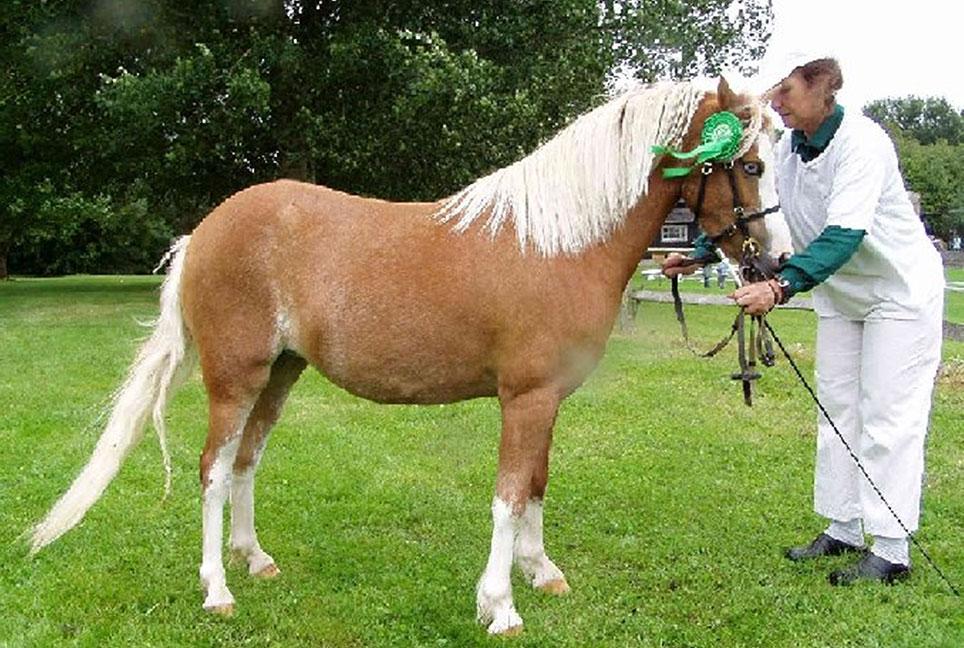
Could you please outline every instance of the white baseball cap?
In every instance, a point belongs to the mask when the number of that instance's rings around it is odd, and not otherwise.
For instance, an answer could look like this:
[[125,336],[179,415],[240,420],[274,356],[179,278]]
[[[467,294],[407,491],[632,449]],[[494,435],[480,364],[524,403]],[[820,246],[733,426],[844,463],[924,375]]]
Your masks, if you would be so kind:
[[763,95],[791,75],[794,70],[813,61],[826,58],[838,58],[826,50],[813,50],[801,48],[787,50],[779,54],[771,56],[767,55],[762,59],[759,71],[754,80],[754,87],[758,94]]

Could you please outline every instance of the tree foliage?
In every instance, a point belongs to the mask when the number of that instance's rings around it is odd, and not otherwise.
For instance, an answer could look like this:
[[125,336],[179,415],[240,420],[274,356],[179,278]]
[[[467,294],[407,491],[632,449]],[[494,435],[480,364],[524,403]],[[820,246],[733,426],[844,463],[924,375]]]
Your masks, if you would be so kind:
[[960,144],[964,138],[964,115],[958,111],[944,98],[931,97],[923,98],[911,95],[903,98],[889,98],[872,101],[866,105],[863,112],[873,120],[892,129],[898,129],[918,142],[925,145],[934,144],[942,140],[952,145]]
[[767,38],[772,15],[769,0],[718,0],[600,3],[595,0],[447,0],[432,2],[409,0],[96,0],[9,0],[0,7],[0,50],[9,72],[0,79],[0,277],[9,249],[11,269],[23,273],[146,271],[174,235],[189,231],[216,203],[249,184],[290,176],[357,193],[396,199],[433,199],[451,192],[484,173],[514,161],[602,97],[612,69],[630,63],[642,80],[710,73],[734,61],[752,61]]
[[902,172],[909,188],[920,194],[922,211],[936,234],[946,239],[954,233],[964,232],[964,121],[964,115],[954,109],[946,99],[909,96],[872,101],[864,107],[864,114],[878,122],[888,130],[896,144]]
[[727,0],[634,0],[622,2],[606,0],[606,23],[612,27],[617,60],[648,80],[658,78],[688,78],[701,74],[715,75],[726,69],[735,69],[747,75],[756,70],[756,63],[765,53],[773,18],[772,3],[766,0],[748,0],[740,3]]

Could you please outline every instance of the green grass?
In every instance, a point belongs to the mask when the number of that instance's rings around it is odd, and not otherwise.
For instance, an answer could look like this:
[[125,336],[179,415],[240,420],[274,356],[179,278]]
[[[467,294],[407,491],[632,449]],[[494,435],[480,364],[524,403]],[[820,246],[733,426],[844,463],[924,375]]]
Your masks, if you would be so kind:
[[[474,586],[487,558],[500,415],[491,399],[434,407],[379,406],[351,397],[310,371],[296,387],[269,445],[258,479],[258,528],[263,545],[278,561],[283,573],[277,581],[252,581],[239,566],[227,569],[239,611],[229,620],[203,613],[197,577],[201,537],[196,466],[205,431],[205,403],[197,378],[177,395],[168,414],[175,483],[172,498],[162,502],[161,454],[150,436],[133,452],[118,477],[81,525],[32,560],[18,535],[45,513],[86,461],[99,432],[96,419],[107,397],[120,381],[145,330],[137,324],[156,313],[156,278],[73,278],[0,283],[0,535],[0,646],[502,646],[474,622]],[[599,370],[564,405],[557,423],[546,512],[547,548],[574,588],[568,597],[551,599],[515,581],[515,601],[527,627],[515,646],[964,646],[963,606],[914,550],[915,575],[904,585],[830,588],[825,573],[846,560],[799,566],[782,559],[781,548],[809,538],[821,528],[811,509],[814,411],[785,362],[764,372],[753,409],[742,405],[738,384],[727,379],[737,362],[732,348],[713,361],[695,359],[682,346],[670,305],[644,303],[633,334],[615,334]],[[947,365],[960,367],[938,385],[928,456],[928,482],[920,540],[959,588],[964,586],[964,425],[964,343],[946,344]],[[813,315],[807,312],[777,312],[770,319],[808,376],[812,373]],[[728,328],[733,311],[720,307],[692,307],[687,312],[695,344],[708,347]]]

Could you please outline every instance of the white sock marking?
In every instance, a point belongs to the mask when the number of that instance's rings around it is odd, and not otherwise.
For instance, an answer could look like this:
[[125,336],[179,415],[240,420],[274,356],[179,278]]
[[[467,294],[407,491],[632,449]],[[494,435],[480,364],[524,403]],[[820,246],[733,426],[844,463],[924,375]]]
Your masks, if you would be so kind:
[[514,608],[512,597],[510,576],[512,563],[513,547],[519,523],[519,516],[513,515],[510,505],[497,497],[493,499],[492,510],[493,528],[490,554],[486,568],[479,582],[477,593],[477,619],[488,626],[488,633],[493,634],[502,633],[512,628],[522,625],[522,620]]
[[199,572],[202,585],[206,590],[206,597],[203,605],[206,610],[222,606],[233,605],[234,599],[227,587],[222,555],[223,508],[231,486],[232,467],[240,442],[240,434],[237,434],[219,449],[215,460],[209,470],[208,481],[203,493],[202,516],[202,561]]
[[248,564],[250,574],[257,574],[275,563],[272,557],[263,551],[259,543],[255,527],[254,496],[254,477],[264,446],[258,449],[251,467],[243,471],[234,473],[231,485],[231,527],[230,548],[245,558]]
[[560,580],[564,581],[564,575],[548,557],[544,549],[543,526],[543,505],[542,500],[530,499],[520,519],[519,533],[515,541],[514,552],[515,563],[534,587],[540,587],[550,582]]

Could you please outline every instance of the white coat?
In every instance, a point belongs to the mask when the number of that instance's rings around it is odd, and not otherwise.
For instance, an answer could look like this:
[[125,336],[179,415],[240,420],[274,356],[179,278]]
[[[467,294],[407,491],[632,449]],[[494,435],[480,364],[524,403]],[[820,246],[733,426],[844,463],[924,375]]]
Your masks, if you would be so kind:
[[901,519],[897,522],[857,468],[843,444],[824,417],[819,415],[814,497],[815,511],[838,522],[862,519],[866,533],[898,539],[917,529],[927,426],[934,380],[940,357],[944,280],[940,257],[930,243],[905,191],[891,140],[879,126],[862,115],[847,113],[824,152],[807,163],[791,150],[789,132],[779,141],[775,154],[778,195],[796,251],[801,251],[829,225],[867,232],[853,258],[812,292],[818,319],[816,370],[819,397],[842,435]]

